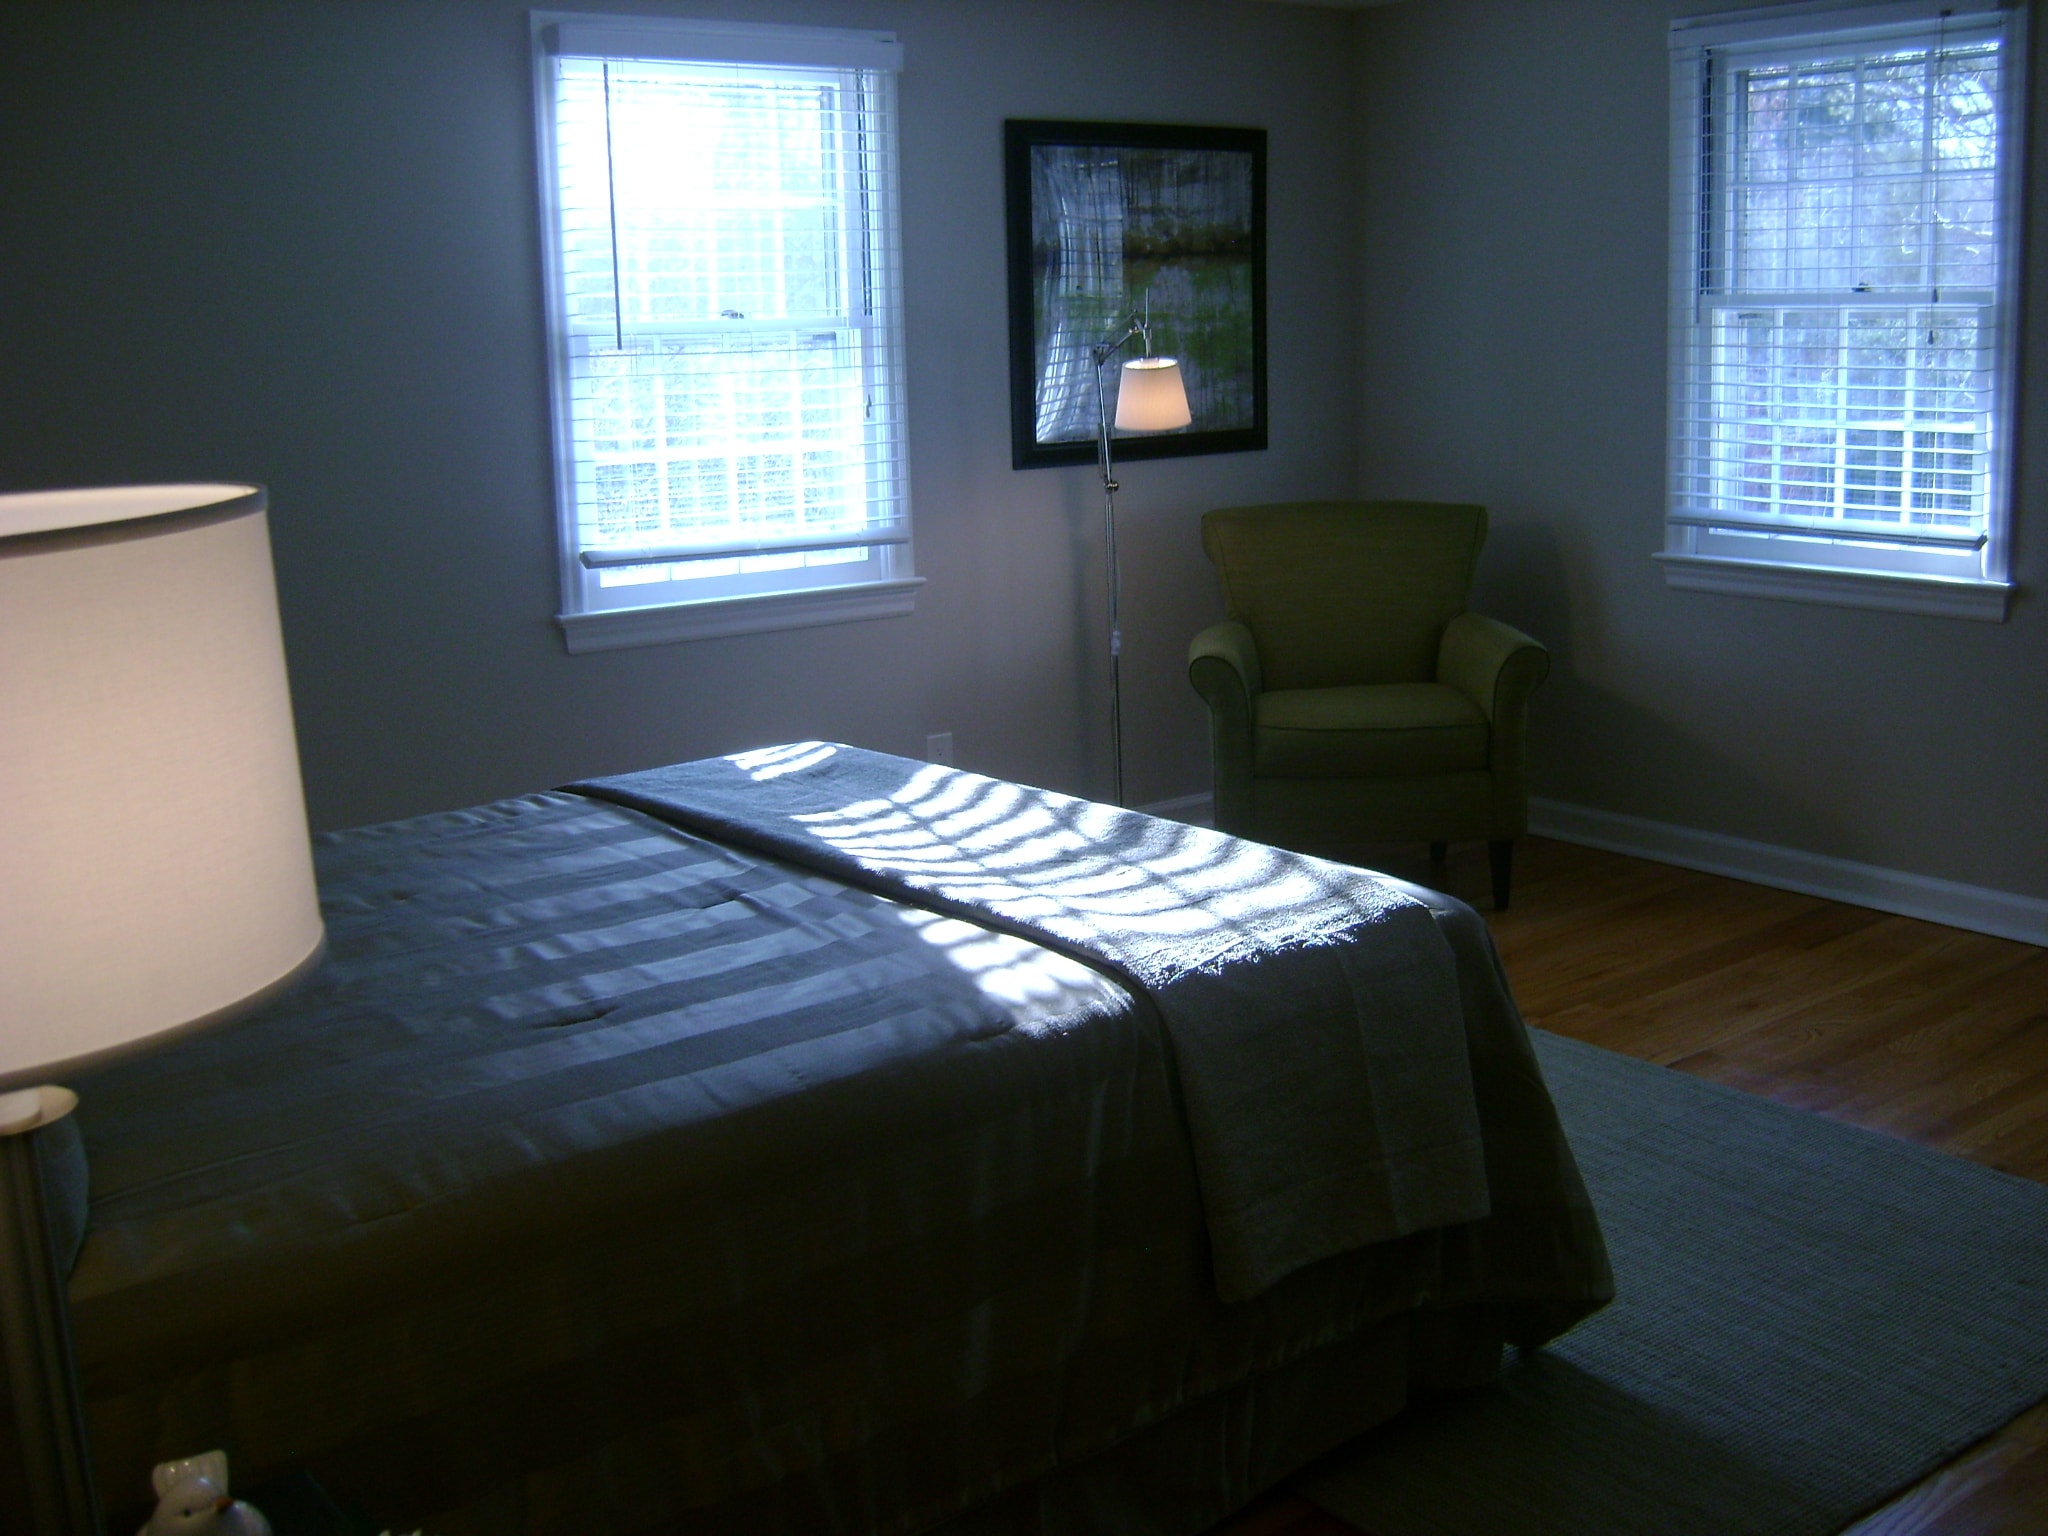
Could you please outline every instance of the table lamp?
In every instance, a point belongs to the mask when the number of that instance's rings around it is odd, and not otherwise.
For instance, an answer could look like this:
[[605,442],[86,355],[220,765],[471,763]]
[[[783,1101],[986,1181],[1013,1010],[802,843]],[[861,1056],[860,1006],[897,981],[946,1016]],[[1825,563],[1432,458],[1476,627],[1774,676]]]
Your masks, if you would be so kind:
[[323,941],[295,746],[262,488],[182,484],[0,495],[0,1329],[33,1529],[40,1536],[103,1536],[70,1340],[65,1279],[53,1241],[36,1142],[78,1102],[52,1080],[233,1016],[276,994],[319,962]]
[[1121,336],[1092,347],[1098,411],[1098,456],[1105,501],[1106,553],[1108,565],[1108,607],[1112,705],[1111,735],[1115,804],[1125,804],[1120,701],[1120,578],[1115,529],[1115,494],[1120,487],[1113,474],[1112,423],[1103,395],[1102,367],[1135,336],[1142,340],[1144,355],[1123,363],[1113,426],[1124,431],[1167,431],[1189,426],[1192,417],[1178,360],[1152,356],[1148,321],[1133,314]]

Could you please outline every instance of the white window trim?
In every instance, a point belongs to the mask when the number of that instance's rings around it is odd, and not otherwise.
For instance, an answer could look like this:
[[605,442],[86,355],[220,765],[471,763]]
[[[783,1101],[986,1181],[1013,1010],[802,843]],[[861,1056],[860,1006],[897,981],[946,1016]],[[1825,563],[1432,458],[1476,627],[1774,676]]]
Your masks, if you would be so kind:
[[924,580],[913,578],[645,607],[566,613],[557,616],[571,654],[910,615],[914,611],[915,593]]
[[[2021,241],[2025,216],[2025,160],[2028,47],[2026,5],[1992,0],[1804,0],[1796,3],[1677,19],[1671,24],[1672,98],[1697,75],[1699,49],[1861,31],[1922,30],[1945,11],[1953,17],[1996,15],[2003,29],[2000,268],[2005,300],[1998,305],[1999,373],[1993,407],[1998,427],[1992,472],[1997,490],[1989,502],[1982,576],[1960,577],[1773,559],[1744,559],[1717,549],[1706,528],[1667,512],[1664,549],[1654,555],[1672,589],[2003,623],[2016,587],[2010,578],[2022,284]],[[1686,402],[1685,353],[1678,343],[1682,313],[1691,309],[1696,295],[1696,225],[1685,209],[1683,189],[1697,186],[1698,136],[1674,122],[1671,150],[1671,324],[1667,431],[1667,509],[1676,505],[1675,452]]]
[[2011,585],[1998,582],[1737,559],[1665,550],[1653,556],[1663,565],[1667,586],[1678,590],[1758,597],[1940,617],[2004,622]]
[[[902,50],[893,33],[533,10],[529,15],[533,74],[554,471],[558,563],[563,605],[555,618],[570,654],[636,647],[910,615],[924,579],[913,575],[908,488],[902,503],[903,524],[882,541],[903,550],[902,573],[880,580],[607,609],[584,609],[579,605],[584,569],[576,524],[565,325],[559,312],[562,264],[552,108],[554,89],[552,62],[557,52],[612,52],[625,56],[807,65],[818,64],[901,70]],[[893,300],[900,325],[903,305],[900,283]]]

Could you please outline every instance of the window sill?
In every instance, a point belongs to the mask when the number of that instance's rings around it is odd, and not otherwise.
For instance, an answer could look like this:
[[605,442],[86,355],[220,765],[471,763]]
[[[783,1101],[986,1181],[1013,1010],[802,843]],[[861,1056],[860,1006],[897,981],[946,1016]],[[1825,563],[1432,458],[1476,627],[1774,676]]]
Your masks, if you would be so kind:
[[2002,623],[2013,588],[2010,583],[1753,561],[1666,551],[1653,557],[1662,562],[1669,588]]
[[903,579],[724,599],[557,615],[569,652],[575,654],[907,615],[914,611],[916,590],[924,584],[922,578]]

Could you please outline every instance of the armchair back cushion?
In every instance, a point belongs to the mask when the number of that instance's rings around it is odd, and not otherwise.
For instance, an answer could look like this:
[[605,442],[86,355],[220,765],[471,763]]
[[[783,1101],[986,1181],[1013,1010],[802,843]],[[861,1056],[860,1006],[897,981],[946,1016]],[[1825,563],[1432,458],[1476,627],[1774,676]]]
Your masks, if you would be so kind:
[[1221,574],[1227,613],[1254,634],[1265,689],[1278,690],[1434,681],[1443,628],[1465,608],[1487,524],[1483,506],[1441,503],[1332,501],[1222,509],[1205,514],[1202,525],[1205,552]]

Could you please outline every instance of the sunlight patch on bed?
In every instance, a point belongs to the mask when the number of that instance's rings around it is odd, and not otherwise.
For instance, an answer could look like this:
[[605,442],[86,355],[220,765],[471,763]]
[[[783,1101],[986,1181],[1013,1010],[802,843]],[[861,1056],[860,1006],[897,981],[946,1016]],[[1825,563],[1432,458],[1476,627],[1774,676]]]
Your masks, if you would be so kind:
[[731,755],[727,760],[748,773],[757,782],[769,780],[812,767],[836,755],[838,749],[833,744],[813,741],[783,745]]
[[[791,817],[845,857],[957,902],[986,902],[1012,920],[1035,924],[1084,947],[1111,930],[1146,933],[1178,954],[1177,965],[1205,967],[1243,948],[1269,945],[1294,914],[1308,909],[1349,910],[1357,920],[1372,921],[1400,902],[1391,892],[1347,868],[1290,855],[1206,829],[993,779],[936,764],[921,764],[893,792]],[[805,742],[734,755],[728,760],[759,782],[823,764],[841,750],[829,743]]]
[[970,922],[922,909],[897,906],[896,915],[957,968],[971,977],[979,990],[1010,1012],[1017,1028],[1026,1032],[1051,1032],[1057,1025],[1071,1025],[1087,1004],[1105,1002],[1109,984],[1099,974],[1073,960],[1018,937],[989,930]]

